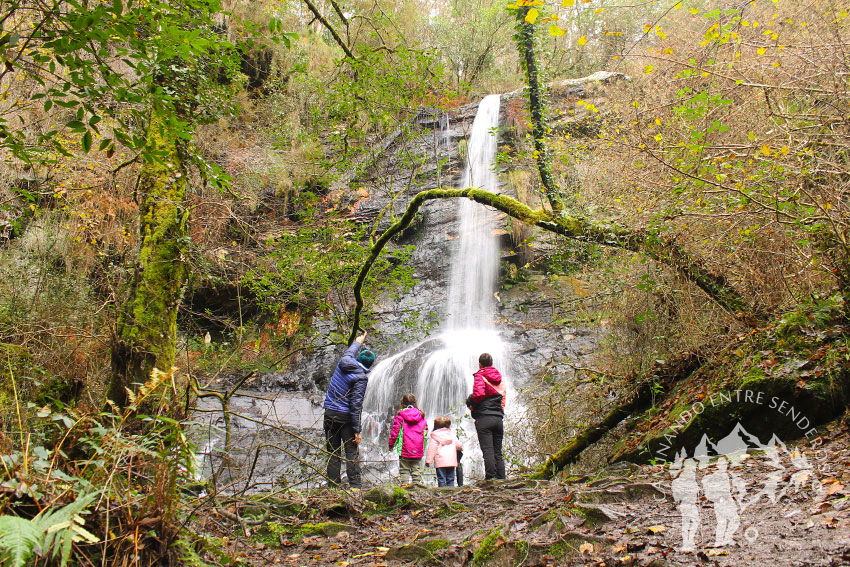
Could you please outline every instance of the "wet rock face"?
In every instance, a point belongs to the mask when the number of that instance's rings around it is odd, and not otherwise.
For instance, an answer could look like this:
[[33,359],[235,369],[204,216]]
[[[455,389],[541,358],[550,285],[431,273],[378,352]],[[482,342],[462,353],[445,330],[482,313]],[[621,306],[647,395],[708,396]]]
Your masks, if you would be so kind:
[[[411,137],[397,131],[374,147],[379,153],[368,166],[362,166],[357,174],[341,176],[348,184],[366,188],[369,195],[350,204],[353,217],[370,225],[380,217],[379,232],[401,215],[410,199],[421,190],[456,186],[461,180],[466,155],[462,155],[477,109],[476,102],[448,115],[427,108],[420,112]],[[411,244],[416,247],[410,261],[418,284],[400,297],[386,296],[376,304],[370,305],[372,322],[366,346],[374,351],[381,360],[425,338],[431,324],[444,320],[453,243],[458,230],[456,200],[435,200],[424,205],[416,222],[398,240],[397,245]],[[541,276],[539,281],[500,290],[495,318],[512,350],[512,365],[519,379],[547,372],[562,379],[573,374],[571,364],[578,365],[592,353],[600,337],[598,331],[573,325],[565,326],[552,324],[553,304],[576,296],[570,289],[554,287]],[[322,393],[344,348],[338,344],[318,347],[295,360],[287,371],[263,376],[259,381],[264,389],[293,389]],[[320,339],[334,334],[348,336],[348,329],[339,329],[333,321],[315,319],[313,325]],[[585,82],[556,87],[556,96],[582,96]],[[507,236],[502,242],[506,253],[511,243]],[[511,232],[504,217],[502,229],[506,233]],[[504,99],[518,94],[503,95],[502,114],[505,108]],[[338,182],[334,190],[344,194]]]

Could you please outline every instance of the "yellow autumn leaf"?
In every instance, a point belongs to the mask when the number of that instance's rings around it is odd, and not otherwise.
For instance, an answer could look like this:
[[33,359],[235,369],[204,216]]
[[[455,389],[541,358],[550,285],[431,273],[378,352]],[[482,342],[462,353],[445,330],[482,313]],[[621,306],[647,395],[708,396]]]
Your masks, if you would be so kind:
[[662,138],[663,138],[662,134],[658,134],[654,136],[654,138],[657,142],[661,142]]
[[646,74],[650,73],[654,70],[654,66],[652,65],[646,65],[643,71]]
[[539,15],[539,11],[535,8],[531,8],[527,13],[525,17],[525,21],[530,24],[533,24],[536,20]]
[[661,126],[662,124],[662,120],[661,122],[660,118],[655,118],[655,123],[657,126]]
[[657,534],[666,531],[666,527],[662,525],[654,525],[656,526],[651,526],[647,528],[648,531],[653,534]]
[[576,0],[562,0],[561,5],[564,7],[570,7],[574,5],[575,1]]
[[555,24],[551,24],[549,27],[549,34],[555,37],[559,37],[564,35],[566,32],[560,28]]
[[586,36],[583,36],[578,39],[578,45],[581,46],[585,45],[587,43],[587,39]]
[[766,49],[763,47],[761,47],[757,49],[758,56],[759,55],[765,55]]
[[771,151],[770,147],[766,144],[764,144],[760,149],[762,153],[766,156],[770,156],[771,155]]

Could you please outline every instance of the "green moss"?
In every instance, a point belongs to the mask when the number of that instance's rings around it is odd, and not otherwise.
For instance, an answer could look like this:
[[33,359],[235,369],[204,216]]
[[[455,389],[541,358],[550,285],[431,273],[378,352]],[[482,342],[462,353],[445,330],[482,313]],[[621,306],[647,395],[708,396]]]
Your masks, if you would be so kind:
[[549,547],[548,553],[557,559],[562,559],[568,555],[573,550],[571,546],[565,541],[559,541]]
[[476,566],[483,565],[492,557],[499,545],[499,539],[502,538],[502,532],[500,527],[493,529],[482,541],[473,555],[472,564]]
[[334,522],[307,523],[298,525],[290,524],[286,524],[273,521],[265,523],[262,528],[255,533],[254,539],[270,547],[279,547],[280,535],[295,542],[299,542],[305,537],[320,535],[332,537],[343,531],[348,531],[354,528],[345,524]]
[[520,540],[513,542],[513,544],[522,561],[527,557],[529,552],[530,546],[528,542],[524,540]]
[[450,544],[450,540],[446,539],[435,538],[430,540],[424,541],[420,543],[420,546],[427,550],[430,554],[438,550],[448,548]]
[[448,518],[456,515],[460,513],[468,511],[466,507],[462,504],[453,502],[445,502],[441,504],[436,512],[437,517],[444,518]]
[[436,539],[420,540],[394,548],[387,552],[385,558],[390,561],[414,561],[422,559],[432,561],[438,561],[434,554],[437,550],[449,548],[450,541],[446,539],[434,538]]

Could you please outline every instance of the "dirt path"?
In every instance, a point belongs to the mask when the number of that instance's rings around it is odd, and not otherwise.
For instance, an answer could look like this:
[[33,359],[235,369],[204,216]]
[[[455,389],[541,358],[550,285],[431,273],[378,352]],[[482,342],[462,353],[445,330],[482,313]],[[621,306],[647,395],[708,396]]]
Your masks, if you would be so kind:
[[[547,565],[717,565],[825,566],[850,565],[850,431],[838,425],[818,450],[801,445],[784,455],[751,454],[732,459],[727,471],[719,459],[701,461],[694,469],[702,487],[698,497],[694,551],[682,551],[682,512],[672,494],[687,499],[673,483],[668,467],[614,467],[595,477],[572,478],[564,482],[513,480],[481,483],[456,489],[422,489],[406,491],[381,486],[352,496],[331,491],[310,495],[296,515],[282,517],[258,530],[252,540],[238,539],[228,542],[227,550],[251,565],[405,565],[409,564],[542,566]],[[726,478],[735,503],[731,507],[720,504],[721,516],[729,519],[730,536],[736,543],[714,548],[716,529],[715,505],[705,493],[717,500],[716,490],[706,488],[716,478]]]

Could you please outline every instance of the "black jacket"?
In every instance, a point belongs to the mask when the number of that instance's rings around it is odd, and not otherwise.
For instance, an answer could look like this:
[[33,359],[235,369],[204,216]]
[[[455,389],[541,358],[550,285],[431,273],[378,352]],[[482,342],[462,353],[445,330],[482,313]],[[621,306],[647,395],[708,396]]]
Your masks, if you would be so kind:
[[504,411],[502,408],[502,394],[496,394],[486,397],[477,403],[473,402],[471,394],[466,401],[466,405],[470,408],[472,418],[476,419],[482,416],[488,415],[493,416],[504,417]]

